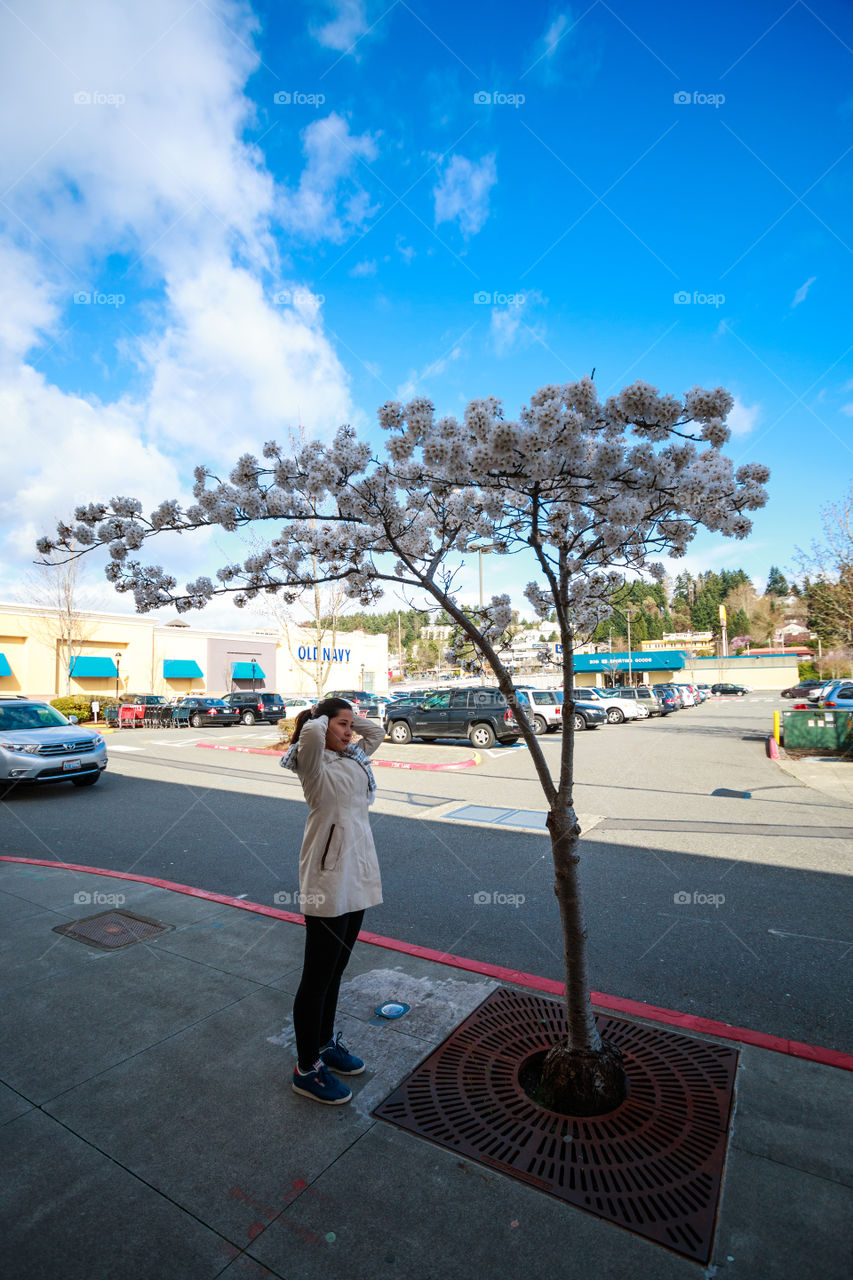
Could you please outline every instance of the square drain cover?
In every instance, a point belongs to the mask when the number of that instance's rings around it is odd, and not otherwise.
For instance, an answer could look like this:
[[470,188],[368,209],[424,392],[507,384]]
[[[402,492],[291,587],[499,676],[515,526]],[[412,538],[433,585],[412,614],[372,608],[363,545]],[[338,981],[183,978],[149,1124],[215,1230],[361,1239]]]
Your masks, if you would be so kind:
[[566,1035],[564,1005],[533,994],[499,987],[373,1111],[380,1118],[702,1263],[710,1257],[727,1142],[738,1053],[726,1045],[687,1037],[668,1030],[601,1015],[596,1020],[600,1033],[622,1050],[629,1088],[627,1099],[611,1113],[596,1117],[568,1116],[539,1107],[526,1095],[518,1076],[528,1063]]
[[53,931],[68,937],[105,950],[114,950],[147,940],[173,927],[123,911],[110,910],[78,921],[54,927]]

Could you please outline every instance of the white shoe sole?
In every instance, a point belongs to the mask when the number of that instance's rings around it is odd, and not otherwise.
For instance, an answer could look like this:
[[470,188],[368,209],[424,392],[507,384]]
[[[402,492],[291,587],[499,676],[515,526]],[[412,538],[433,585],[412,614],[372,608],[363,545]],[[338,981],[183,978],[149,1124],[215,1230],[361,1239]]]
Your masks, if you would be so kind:
[[314,1093],[301,1088],[294,1082],[292,1082],[292,1090],[297,1094],[323,1105],[342,1105],[348,1103],[352,1098],[352,1093],[348,1092],[347,1096],[341,1098],[329,1099],[319,1097]]

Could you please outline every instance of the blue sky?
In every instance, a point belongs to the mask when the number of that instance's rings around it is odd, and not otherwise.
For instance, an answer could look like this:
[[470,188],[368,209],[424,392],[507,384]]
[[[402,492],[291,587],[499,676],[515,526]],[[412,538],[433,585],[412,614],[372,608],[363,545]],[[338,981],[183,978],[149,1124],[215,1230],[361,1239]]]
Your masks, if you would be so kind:
[[[0,394],[5,410],[0,597],[16,598],[37,538],[78,503],[126,492],[151,505],[186,492],[196,462],[219,466],[297,428],[325,436],[347,419],[378,440],[375,410],[387,398],[427,394],[441,412],[459,412],[471,397],[497,395],[512,416],[539,385],[591,372],[604,394],[640,377],[670,393],[722,383],[736,398],[730,454],[771,466],[770,501],[746,544],[700,536],[679,570],[743,566],[762,586],[771,563],[792,567],[794,549],[819,533],[819,506],[842,498],[853,477],[853,336],[850,321],[853,167],[853,11],[846,2],[603,3],[539,6],[334,0],[283,6],[153,0],[144,6],[95,0],[71,11],[57,0],[12,1],[0,18],[7,58],[0,222]],[[182,577],[216,570],[223,542],[216,534],[151,550]],[[92,569],[88,599],[110,610],[131,608]],[[247,625],[227,602],[207,610],[203,621]],[[475,564],[461,586],[476,592]],[[504,561],[501,586],[516,584]]]

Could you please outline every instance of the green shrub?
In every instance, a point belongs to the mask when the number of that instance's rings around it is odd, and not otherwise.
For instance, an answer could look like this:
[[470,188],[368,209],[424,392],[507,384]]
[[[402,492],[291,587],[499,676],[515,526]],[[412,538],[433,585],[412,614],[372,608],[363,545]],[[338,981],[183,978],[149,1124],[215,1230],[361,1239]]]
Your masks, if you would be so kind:
[[85,723],[93,720],[91,705],[93,700],[100,702],[99,720],[103,720],[105,710],[108,706],[115,705],[115,698],[94,698],[89,695],[76,694],[57,698],[51,701],[51,705],[67,717],[75,715],[80,723]]
[[819,677],[816,667],[813,661],[803,661],[798,663],[799,680],[802,681],[808,679],[818,679]]

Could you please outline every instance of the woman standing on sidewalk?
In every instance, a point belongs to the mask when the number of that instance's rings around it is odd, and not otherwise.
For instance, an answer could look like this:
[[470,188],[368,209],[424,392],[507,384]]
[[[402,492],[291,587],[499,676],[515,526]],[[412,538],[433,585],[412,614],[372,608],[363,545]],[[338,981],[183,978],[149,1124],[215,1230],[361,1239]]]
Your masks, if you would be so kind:
[[[345,700],[332,697],[299,714],[292,742],[280,765],[297,772],[309,809],[300,856],[300,896],[306,927],[304,967],[293,1010],[298,1059],[293,1075],[293,1091],[322,1103],[335,1106],[349,1101],[353,1093],[334,1075],[358,1075],[366,1069],[362,1060],[349,1052],[333,1032],[340,982],[362,923],[365,908],[382,903],[379,867],[367,812],[377,790],[369,759],[385,738],[383,728],[356,714]],[[352,743],[354,730],[362,742]]]

